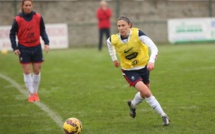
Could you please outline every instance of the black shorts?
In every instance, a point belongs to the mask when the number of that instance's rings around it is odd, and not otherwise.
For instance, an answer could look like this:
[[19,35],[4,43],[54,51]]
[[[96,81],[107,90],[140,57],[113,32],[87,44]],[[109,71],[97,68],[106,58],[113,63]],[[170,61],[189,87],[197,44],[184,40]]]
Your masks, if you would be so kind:
[[19,57],[20,62],[21,64],[32,63],[40,63],[44,61],[43,58],[42,50],[41,45],[40,45],[33,47],[26,47],[19,44],[19,46],[18,47],[21,53]]
[[146,84],[149,84],[150,80],[149,82],[149,77],[150,73],[147,69],[146,66],[145,68],[138,70],[122,70],[123,75],[127,81],[130,85],[131,86],[135,86],[136,83],[140,81],[141,81]]

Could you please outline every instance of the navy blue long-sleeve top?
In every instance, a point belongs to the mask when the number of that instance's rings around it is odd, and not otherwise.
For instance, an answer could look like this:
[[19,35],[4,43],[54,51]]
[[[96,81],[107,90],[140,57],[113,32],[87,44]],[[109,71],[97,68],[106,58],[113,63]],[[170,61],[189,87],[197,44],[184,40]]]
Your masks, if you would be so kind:
[[[18,45],[23,45],[18,43],[18,44],[17,46],[16,38],[16,34],[17,34],[19,29],[17,21],[14,19],[10,32],[10,39],[12,47],[13,51],[14,50],[18,49]],[[40,28],[40,36],[41,36],[43,40],[46,45],[49,45],[49,39],[47,34],[45,30],[45,25],[42,17],[41,15]],[[26,21],[31,21],[33,17],[33,16],[36,12],[33,11],[29,14],[19,13],[19,16],[23,17]]]

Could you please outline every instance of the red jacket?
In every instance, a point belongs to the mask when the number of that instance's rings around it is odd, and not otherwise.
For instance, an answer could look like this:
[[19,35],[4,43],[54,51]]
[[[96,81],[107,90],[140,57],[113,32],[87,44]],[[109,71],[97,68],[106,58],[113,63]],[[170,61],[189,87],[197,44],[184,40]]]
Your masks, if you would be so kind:
[[110,26],[111,10],[112,9],[107,8],[106,10],[102,10],[100,7],[97,11],[98,26],[99,29],[104,28],[110,28],[111,24]]

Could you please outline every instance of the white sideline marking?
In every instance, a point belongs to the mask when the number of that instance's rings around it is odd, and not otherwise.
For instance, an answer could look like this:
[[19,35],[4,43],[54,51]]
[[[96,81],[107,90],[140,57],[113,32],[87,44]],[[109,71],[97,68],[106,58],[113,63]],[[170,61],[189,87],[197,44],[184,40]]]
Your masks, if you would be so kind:
[[[39,101],[37,102],[32,103],[36,105],[40,108],[40,109],[47,113],[47,115],[49,115],[52,120],[61,128],[63,124],[62,118],[55,113],[43,103]],[[17,82],[10,78],[4,75],[0,74],[0,78],[4,79],[9,82],[15,87],[17,88],[20,93],[26,97],[28,97],[28,93],[24,90],[22,88]]]
[[186,69],[184,70],[186,71],[193,71],[206,70],[214,70],[215,68],[215,66],[209,66],[205,67],[194,68],[188,69],[190,68]]

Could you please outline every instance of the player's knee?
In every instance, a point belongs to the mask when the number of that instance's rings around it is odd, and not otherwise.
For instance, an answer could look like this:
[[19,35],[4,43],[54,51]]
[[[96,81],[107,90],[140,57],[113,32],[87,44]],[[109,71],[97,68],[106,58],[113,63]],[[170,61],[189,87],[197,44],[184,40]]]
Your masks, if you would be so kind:
[[39,75],[40,74],[40,70],[38,69],[39,70],[35,70],[33,71],[35,75]]
[[40,67],[36,68],[33,68],[33,72],[36,76],[37,75],[40,73]]
[[141,93],[141,97],[146,98],[148,98],[153,95],[152,94],[150,91],[151,90],[146,90],[148,91],[144,90],[139,93]]
[[26,73],[26,75],[31,73],[30,67],[23,65],[23,71],[25,75]]

